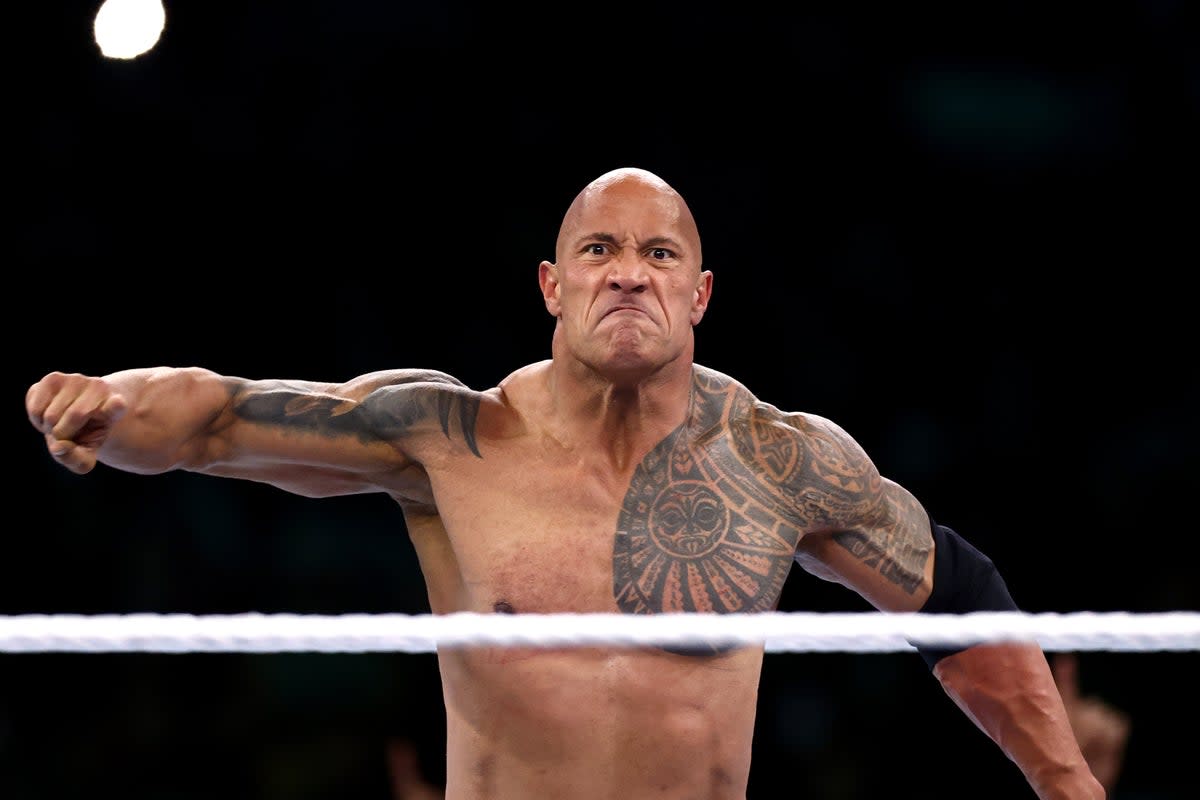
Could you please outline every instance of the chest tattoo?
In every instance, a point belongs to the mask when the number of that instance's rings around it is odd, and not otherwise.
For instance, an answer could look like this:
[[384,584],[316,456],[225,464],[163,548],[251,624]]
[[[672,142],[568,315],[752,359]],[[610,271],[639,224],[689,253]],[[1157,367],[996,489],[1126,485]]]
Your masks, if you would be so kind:
[[726,613],[766,611],[775,608],[799,539],[794,502],[780,487],[794,483],[803,461],[798,437],[785,435],[777,426],[731,423],[729,418],[742,419],[750,399],[744,390],[698,378],[690,418],[650,452],[636,470],[619,514],[613,552],[614,597],[620,609],[628,614],[685,611]]

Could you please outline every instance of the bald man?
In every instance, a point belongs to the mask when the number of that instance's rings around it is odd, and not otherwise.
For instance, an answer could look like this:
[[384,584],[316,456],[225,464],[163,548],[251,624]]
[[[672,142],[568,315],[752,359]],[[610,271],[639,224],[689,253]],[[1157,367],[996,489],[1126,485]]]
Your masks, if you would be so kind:
[[[704,269],[697,226],[685,200],[660,177],[638,168],[621,168],[602,175],[583,188],[564,214],[553,260],[540,263],[538,277],[546,309],[555,319],[551,358],[516,369],[497,386],[480,392],[441,372],[409,369],[368,373],[342,384],[241,379],[194,367],[133,369],[99,377],[51,372],[27,391],[27,411],[53,458],[75,473],[87,473],[98,463],[140,474],[179,470],[265,482],[309,498],[381,491],[397,501],[419,559],[433,612],[551,613],[759,612],[775,609],[792,563],[851,588],[881,611],[955,611],[1014,607],[990,561],[949,529],[935,523],[914,495],[880,474],[870,458],[840,426],[817,415],[783,411],[758,399],[736,379],[694,363],[694,333],[713,296],[713,275]],[[654,798],[745,800],[763,649],[753,646],[703,652],[650,648],[454,648],[438,652],[447,720],[447,800]],[[923,653],[947,692],[1019,767],[1040,798],[1103,798],[1077,744],[1044,655],[1036,645],[990,645]]]

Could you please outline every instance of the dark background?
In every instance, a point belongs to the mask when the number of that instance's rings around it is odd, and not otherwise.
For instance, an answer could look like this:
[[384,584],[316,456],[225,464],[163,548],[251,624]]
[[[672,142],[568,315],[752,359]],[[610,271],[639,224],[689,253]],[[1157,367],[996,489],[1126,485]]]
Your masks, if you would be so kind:
[[[481,389],[548,353],[551,328],[535,283],[567,203],[590,178],[619,165],[648,167],[682,190],[699,221],[715,282],[713,306],[697,331],[697,360],[738,377],[767,402],[833,417],[863,444],[882,469],[995,559],[1028,611],[1200,610],[1196,573],[1197,399],[1194,284],[1200,66],[1195,9],[1181,2],[837,5],[807,11],[776,4],[605,4],[528,9],[514,4],[327,2],[167,3],[167,28],[157,48],[132,62],[102,59],[90,36],[96,2],[39,3],[8,35],[21,54],[9,72],[8,218],[15,223],[6,253],[8,519],[0,571],[0,613],[426,612],[424,586],[398,510],[380,496],[306,500],[263,486],[184,474],[140,478],[102,467],[82,478],[55,467],[21,412],[25,389],[51,369],[99,374],[131,366],[195,364],[242,376],[342,380],[379,367],[438,367]],[[390,736],[415,741],[432,781],[444,778],[441,690],[433,654],[0,654],[0,794],[7,800],[114,793],[125,798],[387,799],[383,746]],[[948,700],[915,654],[768,654],[764,669],[750,798],[1031,797],[1016,769]],[[1196,654],[1087,652],[1080,655],[1083,688],[1131,714],[1134,729],[1116,798],[1174,800],[1195,791]],[[860,598],[795,570],[781,610],[867,610]]]

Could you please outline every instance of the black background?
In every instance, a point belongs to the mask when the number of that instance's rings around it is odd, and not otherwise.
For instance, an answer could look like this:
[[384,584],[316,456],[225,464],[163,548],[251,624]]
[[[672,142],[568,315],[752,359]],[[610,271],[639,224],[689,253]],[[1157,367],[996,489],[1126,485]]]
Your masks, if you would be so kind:
[[[0,566],[0,613],[426,612],[424,586],[398,510],[381,496],[307,500],[254,484],[183,474],[141,477],[102,468],[83,478],[56,468],[21,413],[25,388],[52,369],[99,374],[131,366],[196,364],[247,377],[341,379],[395,366],[440,368],[481,389],[548,353],[551,327],[535,282],[567,203],[590,178],[619,165],[651,168],[683,192],[699,221],[715,298],[697,333],[697,361],[736,376],[771,404],[830,416],[858,438],[881,468],[994,558],[1027,611],[1196,610],[1197,390],[1193,299],[1200,63],[1195,13],[1183,2],[917,5],[619,4],[550,6],[328,2],[167,3],[168,25],[156,49],[133,61],[105,60],[89,37],[97,2],[43,3],[8,35],[20,55],[9,73],[8,217],[15,227],[6,252],[8,520]],[[436,663],[432,654],[0,654],[0,794],[12,800],[113,792],[127,798],[387,798],[382,744],[391,735],[412,738],[433,781],[443,779],[444,724]],[[1015,767],[951,704],[914,654],[768,654],[764,669],[750,798],[1031,797]],[[1082,687],[1131,714],[1133,733],[1116,798],[1168,800],[1194,792],[1195,653],[1081,653]],[[867,610],[858,596],[794,570],[781,610]]]

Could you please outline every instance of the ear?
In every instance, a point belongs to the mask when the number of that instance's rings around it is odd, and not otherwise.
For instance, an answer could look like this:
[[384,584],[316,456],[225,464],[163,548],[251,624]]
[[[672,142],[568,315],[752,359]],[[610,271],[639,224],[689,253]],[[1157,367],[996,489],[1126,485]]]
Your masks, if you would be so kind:
[[711,271],[702,271],[698,276],[693,296],[693,301],[690,314],[690,321],[693,326],[698,325],[706,310],[712,294],[713,276]]
[[557,318],[560,314],[559,291],[559,282],[556,265],[548,261],[542,261],[539,266],[539,283],[547,310],[551,315]]

